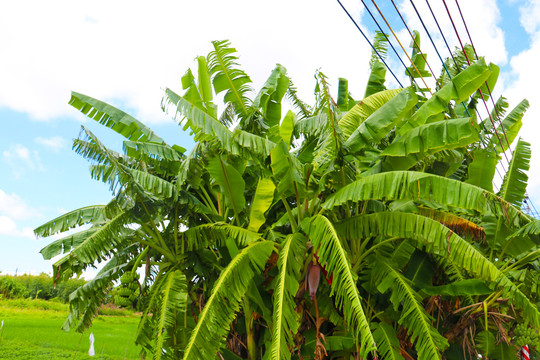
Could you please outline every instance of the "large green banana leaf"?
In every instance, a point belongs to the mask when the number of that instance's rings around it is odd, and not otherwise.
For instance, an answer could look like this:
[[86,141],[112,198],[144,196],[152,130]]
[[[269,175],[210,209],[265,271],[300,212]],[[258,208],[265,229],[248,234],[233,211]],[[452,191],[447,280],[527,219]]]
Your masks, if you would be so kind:
[[262,270],[274,246],[269,240],[251,244],[234,257],[229,264],[223,271],[215,283],[211,294],[198,318],[197,323],[184,350],[184,360],[205,360],[214,358],[222,343],[235,314],[240,308],[240,303],[244,294],[254,275]]
[[470,118],[446,120],[423,125],[413,129],[391,143],[380,155],[386,157],[385,162],[389,169],[396,170],[406,170],[429,155],[433,154],[439,151],[463,147],[477,141],[478,137]]
[[444,119],[443,112],[447,110],[449,102],[454,99],[456,103],[463,102],[479,88],[489,77],[491,73],[489,68],[482,58],[475,63],[464,70],[456,76],[447,84],[429,98],[414,114],[411,118],[400,126],[397,132],[398,135],[402,135],[416,127],[424,124]]
[[362,100],[351,109],[345,113],[338,123],[342,131],[345,138],[348,139],[361,123],[365,120],[378,109],[391,99],[404,90],[402,89],[392,89],[390,90],[385,90],[369,96]]
[[305,251],[305,239],[299,232],[292,235],[288,235],[282,244],[282,247],[278,261],[279,274],[277,275],[274,296],[272,340],[270,348],[266,351],[270,354],[269,359],[273,360],[290,359],[291,353],[288,346],[294,346],[294,337],[297,331],[299,324],[299,314],[295,311],[296,305],[294,299],[299,287],[301,264],[299,261]]
[[264,84],[256,98],[254,100],[253,106],[257,108],[261,108],[263,116],[267,122],[267,125],[270,127],[278,125],[281,118],[281,102],[289,86],[289,79],[286,74],[286,70],[283,66],[278,64]]
[[238,57],[234,55],[237,49],[232,48],[229,41],[213,41],[214,50],[209,54],[208,59],[210,73],[213,77],[212,82],[214,86],[215,93],[218,94],[225,90],[224,102],[228,103],[232,103],[237,112],[243,116],[248,115],[251,104],[251,100],[247,97],[247,93],[252,90],[250,86],[251,80],[247,74],[242,70],[236,67],[238,65],[236,61]]
[[409,114],[410,110],[417,104],[417,96],[411,87],[399,93],[386,102],[369,116],[365,121],[361,122],[347,140],[345,145],[353,152],[357,152],[370,145],[378,142],[400,121]]
[[106,103],[88,96],[73,91],[71,97],[69,104],[77,109],[90,118],[95,120],[101,124],[108,127],[130,140],[158,143],[164,143],[163,139],[157,135],[149,128],[142,123],[126,113]]
[[499,159],[495,152],[487,149],[477,149],[471,152],[473,160],[468,167],[468,179],[464,182],[478,186],[488,191],[493,192],[493,180],[495,173],[497,164]]
[[523,223],[527,223],[531,220],[515,207],[494,194],[473,185],[450,179],[426,173],[407,171],[393,171],[367,176],[344,187],[332,195],[322,204],[322,208],[329,209],[344,204],[350,201],[354,202],[375,199],[393,200],[406,199],[414,200],[421,199],[434,201],[439,204],[477,211],[479,213],[489,213],[503,218],[510,225],[518,227]]

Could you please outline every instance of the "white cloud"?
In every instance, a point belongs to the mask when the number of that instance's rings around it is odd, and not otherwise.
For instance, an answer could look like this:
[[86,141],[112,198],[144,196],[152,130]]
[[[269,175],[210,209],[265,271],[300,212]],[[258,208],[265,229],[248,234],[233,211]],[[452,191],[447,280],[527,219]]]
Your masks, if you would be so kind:
[[525,115],[523,120],[524,124],[521,130],[520,135],[527,141],[532,143],[532,148],[531,167],[529,171],[529,193],[538,192],[540,189],[540,147],[537,141],[540,130],[540,125],[537,120],[540,116],[540,94],[537,89],[540,81],[540,75],[536,69],[538,65],[538,60],[540,57],[540,34],[532,34],[535,39],[531,44],[530,48],[513,57],[510,62],[512,69],[511,77],[513,81],[509,86],[505,93],[512,102],[513,105],[525,98],[529,100],[531,106]]
[[18,195],[14,193],[8,194],[0,189],[0,215],[9,216],[10,218],[22,220],[40,216],[37,210],[34,209],[27,205],[25,201],[18,196]]
[[[504,33],[498,25],[501,17],[496,0],[478,0],[474,1],[460,1],[461,11],[466,22],[473,42],[478,54],[486,57],[486,60],[500,65],[507,64],[508,56],[504,41]],[[428,55],[428,60],[434,69],[441,69],[441,63],[410,1],[404,0],[400,6],[411,29],[420,31],[422,39],[422,47]],[[449,57],[450,55],[435,21],[428,7],[424,1],[416,1],[415,5],[431,35],[443,59]],[[443,2],[429,2],[451,51],[460,45]],[[447,2],[448,8],[463,44],[470,43],[458,9],[454,2]],[[482,21],[477,21],[477,14],[481,14]]]
[[56,152],[60,150],[66,146],[67,142],[63,137],[59,136],[54,136],[50,138],[46,138],[40,137],[35,138],[35,142],[44,146]]
[[15,221],[9,217],[0,215],[0,235],[18,237],[22,237],[31,239],[35,239],[32,228],[24,227],[22,228],[18,227]]
[[[67,105],[71,89],[115,104],[135,109],[135,115],[145,122],[170,121],[159,109],[164,87],[179,88],[181,77],[197,55],[206,55],[211,49],[210,40],[230,39],[241,55],[240,62],[254,81],[256,89],[262,84],[277,62],[287,67],[303,96],[311,96],[314,85],[313,72],[320,67],[333,80],[340,76],[349,78],[354,93],[363,94],[370,50],[342,10],[335,2],[320,0],[257,2],[245,0],[217,1],[187,1],[161,0],[153,2],[133,1],[94,1],[91,7],[79,2],[53,0],[46,3],[39,1],[24,1],[2,2],[0,6],[0,32],[2,39],[3,55],[0,59],[0,76],[2,83],[0,90],[0,105],[28,113],[38,119],[50,119],[56,116],[71,115],[76,112]],[[355,1],[345,1],[348,7],[356,17],[363,11]]]
[[19,178],[28,171],[43,170],[43,167],[39,155],[37,151],[31,151],[26,147],[20,144],[12,144],[8,149],[3,151],[2,154],[4,160],[8,163],[12,170],[15,178]]
[[42,216],[39,212],[26,204],[26,202],[14,193],[9,194],[0,189],[0,235],[5,236],[21,237],[31,239],[35,239],[32,228],[22,225],[22,223],[26,223]]
[[523,28],[530,34],[534,34],[540,30],[540,0],[527,0],[520,8],[520,12],[521,16],[520,18],[520,22]]

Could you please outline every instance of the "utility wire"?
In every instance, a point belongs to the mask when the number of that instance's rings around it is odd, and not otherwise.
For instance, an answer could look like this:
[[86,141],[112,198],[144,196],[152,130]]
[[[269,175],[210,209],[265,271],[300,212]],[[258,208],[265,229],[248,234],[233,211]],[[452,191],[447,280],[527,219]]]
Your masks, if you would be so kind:
[[404,66],[407,73],[418,88],[420,88],[416,82],[409,69],[405,64],[394,47],[390,40],[386,34],[382,29],[382,28],[379,24],[370,10],[363,0],[361,0],[361,1],[371,17],[377,26],[388,42],[392,49],[403,66]]
[[[384,21],[388,27],[398,43],[405,54],[418,74],[422,81],[425,86],[430,93],[432,95],[434,94],[433,93],[430,89],[421,73],[414,62],[411,58],[406,50],[397,36],[389,23],[377,5],[374,0],[372,0],[373,5],[374,5]],[[409,69],[407,66],[407,70]]]
[[[424,21],[417,8],[413,1],[414,0],[410,0],[410,2],[425,31],[428,36],[433,47],[446,73],[450,80],[452,80],[452,76],[450,73],[445,61],[443,59],[432,37],[430,32],[427,28]],[[467,116],[472,117],[468,108],[463,101],[462,104],[467,114]],[[451,56],[453,60],[457,70],[458,66],[449,47],[447,46]],[[395,7],[402,20],[405,24],[407,26],[401,15],[398,8],[396,7],[394,2],[394,7]],[[482,137],[481,136],[480,139],[485,147],[486,145]],[[481,121],[481,117],[477,110],[478,117]],[[441,34],[444,40],[444,35],[441,30]],[[485,125],[481,122],[482,125],[486,131]],[[435,17],[436,24],[438,23]],[[409,33],[412,35],[409,29]]]
[[[505,151],[499,134],[496,128],[496,126],[488,107],[483,94],[482,90],[479,88],[478,90],[482,99],[491,122],[500,144],[504,155],[508,163],[510,163]],[[450,20],[459,42],[464,55],[467,62],[470,67],[471,64],[469,58],[465,50],[459,34],[445,0],[442,0]],[[508,148],[510,145],[508,142]],[[487,84],[487,81],[484,83]],[[445,42],[446,44],[446,39]],[[435,19],[435,15],[434,16]]]
[[[502,120],[499,113],[497,109],[497,107],[494,101],[493,96],[488,83],[486,82],[486,86],[489,95],[493,104],[497,119],[498,119],[509,149],[511,154],[512,154],[512,150],[511,150],[509,141],[505,130],[503,125],[502,124]],[[455,0],[459,13],[463,23],[470,42],[476,58],[478,61],[478,55],[468,28],[467,24],[465,20],[459,4],[458,0]],[[446,7],[446,2],[445,5]]]
[[[442,30],[430,4],[429,4],[428,0],[425,1],[435,22],[438,29],[454,63],[456,70],[459,70],[459,67],[453,53],[450,48],[443,31]],[[438,51],[418,11],[412,0],[410,1],[414,8],[423,25],[425,30],[430,38],[434,47],[438,54]],[[488,115],[494,128],[496,134],[502,149],[504,150],[504,146],[503,146],[490,113],[486,103],[486,110],[488,111]],[[462,44],[460,39],[460,44],[462,45],[462,49],[469,66],[470,66],[470,62]],[[485,100],[482,93],[480,89],[479,89],[482,99],[485,105]],[[448,76],[451,78],[450,74],[445,66]],[[480,121],[481,119],[480,114],[476,111]],[[468,116],[470,115],[467,109]],[[438,57],[442,60],[441,56]],[[485,127],[484,125],[484,129],[487,130]],[[457,35],[457,29],[456,32]]]
[[443,32],[435,15],[430,5],[428,0],[426,0],[426,3],[430,11],[438,29],[451,56],[457,71],[459,68],[459,66],[458,66],[455,58],[452,51],[449,46],[448,42],[447,42]]
[[385,61],[383,57],[382,57],[374,46],[351,15],[341,2],[342,1],[338,0],[337,1],[341,7],[353,23],[360,32],[364,38],[368,43],[379,58],[400,86],[401,88],[405,88],[404,87],[399,80],[392,70]]
[[416,47],[423,58],[430,71],[430,72],[440,88],[442,85],[439,81],[429,63],[426,56],[422,51],[415,37],[409,28],[402,15],[395,3],[394,0],[391,0],[391,1],[399,16],[410,35],[416,46]]
[[[433,11],[428,1],[426,0],[427,5],[440,33],[447,48],[452,58],[457,71],[459,69],[457,63],[449,46],[445,36]],[[437,53],[438,51],[418,11],[412,0],[410,1],[414,8],[423,25],[425,30],[428,34]],[[495,131],[498,140],[502,150],[504,150],[504,146],[503,146],[498,133],[488,110],[488,115],[490,116],[490,120]],[[486,128],[477,109],[476,108],[476,112],[481,123],[484,128],[487,132]],[[496,171],[502,181],[504,181],[504,178],[496,166]],[[464,55],[468,61],[467,55],[463,47],[462,47]],[[451,75],[445,65],[445,68],[451,80]],[[502,168],[506,173],[506,169],[504,168],[504,164],[500,163]],[[483,95],[482,96],[482,100],[485,101]],[[439,54],[439,58],[442,59],[440,55]],[[468,109],[467,112],[470,116]],[[470,65],[470,62],[467,63]]]
[[[494,101],[492,93],[489,86],[486,81],[486,87],[487,89],[496,113],[497,118],[499,121],[500,126],[503,132],[506,142],[508,145],[508,149],[512,155],[512,150],[505,130],[502,124],[502,120],[500,116]],[[478,55],[475,47],[470,33],[459,4],[458,0],[455,0],[456,5],[458,10],[464,26],[469,40],[474,52],[476,59],[478,59]],[[526,192],[525,197],[523,201],[531,211],[531,212],[535,218],[540,218],[539,214],[529,196]]]

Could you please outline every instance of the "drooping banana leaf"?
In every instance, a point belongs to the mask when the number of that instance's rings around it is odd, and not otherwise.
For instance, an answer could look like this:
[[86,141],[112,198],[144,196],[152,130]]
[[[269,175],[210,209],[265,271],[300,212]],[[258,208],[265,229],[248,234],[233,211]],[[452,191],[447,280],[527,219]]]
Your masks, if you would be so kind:
[[370,115],[365,121],[361,122],[347,140],[346,145],[353,153],[380,141],[398,122],[408,115],[411,110],[416,104],[418,100],[416,95],[411,87],[400,92],[389,100]]
[[261,239],[260,234],[241,227],[236,226],[222,222],[215,222],[217,223],[212,223],[195,226],[193,226],[181,233],[181,239],[185,244],[185,251],[193,251],[213,246],[225,246],[226,242],[229,238],[233,239],[238,247],[244,247],[256,241]]
[[391,99],[404,90],[402,89],[392,89],[388,90],[385,90],[369,96],[362,100],[346,113],[344,115],[339,121],[339,125],[346,139],[348,139],[353,132],[357,129],[359,125],[378,109]]
[[237,62],[238,58],[235,54],[237,49],[231,47],[230,41],[224,40],[222,41],[213,41],[214,50],[208,56],[208,61],[214,89],[216,94],[226,91],[224,98],[225,103],[232,103],[238,114],[242,116],[248,115],[251,104],[251,100],[247,97],[247,93],[252,90],[250,86],[251,80],[245,72],[237,67]]
[[[442,224],[428,218],[414,214],[390,212],[356,216],[335,224],[336,231],[347,239],[362,239],[376,234],[387,237],[394,237],[407,238],[417,241],[417,248],[424,248],[426,252],[443,257],[447,257],[462,269],[476,278],[492,283],[495,289],[499,289],[513,301],[514,306],[521,308],[525,317],[535,324],[540,324],[540,312],[534,303],[520,290],[519,285],[510,280],[494,263],[489,260],[475,247]],[[540,256],[540,251],[535,255]]]
[[342,188],[331,196],[322,204],[322,208],[329,209],[341,205],[349,201],[355,202],[373,199],[382,199],[389,200],[408,199],[412,200],[421,199],[434,201],[438,204],[473,210],[482,213],[488,212],[494,215],[503,217],[507,223],[517,227],[530,221],[529,217],[522,213],[517,208],[493,194],[478,187],[458,181],[426,173],[407,171],[395,171],[366,176]]
[[420,360],[436,359],[441,359],[441,352],[448,347],[448,342],[431,324],[432,320],[425,310],[421,298],[418,294],[412,287],[408,280],[385,259],[376,256],[377,260],[373,270],[378,289],[382,294],[390,290],[391,294],[390,300],[396,311],[402,304],[403,308],[400,317],[398,321],[401,325],[406,327],[411,338],[411,342],[415,343],[415,347]]
[[325,264],[326,271],[333,276],[331,288],[334,295],[337,307],[341,310],[344,315],[349,331],[351,331],[356,343],[359,347],[359,352],[360,356],[365,358],[369,352],[376,350],[376,344],[370,329],[369,323],[365,315],[362,304],[362,298],[356,285],[357,275],[353,272],[348,255],[344,248],[332,223],[325,217],[321,215],[317,215],[312,218],[306,218],[302,223],[302,228],[309,237],[319,257],[319,262]]
[[70,312],[62,326],[63,331],[68,331],[73,328],[78,332],[82,333],[91,326],[93,318],[97,316],[100,307],[109,292],[114,281],[119,279],[127,266],[125,253],[115,254],[96,276],[95,278],[87,282],[70,294]]
[[42,255],[47,258],[57,255],[62,249],[64,252],[71,251],[53,264],[54,276],[55,279],[68,279],[74,274],[78,274],[88,267],[93,265],[96,261],[101,261],[112,255],[117,247],[121,247],[121,243],[126,242],[127,236],[132,230],[126,229],[126,223],[128,215],[125,211],[120,213],[99,227],[94,227],[87,230],[83,230],[80,234],[71,235],[67,237],[60,239],[41,250]]
[[177,316],[187,311],[187,299],[188,295],[187,288],[187,281],[185,276],[179,269],[168,273],[158,289],[159,293],[159,298],[157,306],[157,310],[153,315],[157,319],[154,331],[155,337],[155,346],[153,350],[154,355],[153,359],[158,360],[168,355],[164,343],[171,339],[177,343],[176,334],[180,327],[176,322]]
[[299,286],[301,266],[301,260],[305,252],[305,239],[299,232],[292,235],[288,235],[282,245],[278,262],[279,273],[276,278],[275,283],[273,317],[272,340],[270,348],[267,350],[270,354],[269,359],[273,360],[290,359],[291,353],[288,346],[294,346],[294,337],[300,324],[299,314],[295,311],[296,305],[294,299]]
[[392,326],[386,323],[382,322],[372,322],[371,326],[373,330],[373,336],[377,344],[378,348],[378,353],[382,359],[395,360],[404,360],[404,357],[400,353],[400,344],[396,332]]
[[[271,151],[276,145],[275,143],[265,137],[259,136],[250,132],[244,131],[236,128],[233,135],[234,137],[234,141],[244,149],[250,152],[255,155],[262,156],[264,159],[270,155]],[[276,136],[276,140],[280,138]]]
[[104,215],[105,205],[95,205],[74,210],[60,216],[34,229],[35,236],[46,237],[58,233],[64,232],[72,228],[90,223],[97,224],[103,223],[107,217]]
[[68,103],[90,118],[111,129],[130,140],[157,143],[164,143],[163,139],[157,135],[149,128],[142,123],[126,113],[106,103],[83,94],[72,92],[71,99]]
[[422,125],[411,130],[393,141],[380,155],[386,157],[384,164],[390,169],[395,170],[406,170],[429,155],[433,154],[439,151],[463,147],[477,141],[478,137],[470,118],[463,118],[459,119],[445,120],[428,124]]
[[240,303],[255,273],[259,273],[263,268],[274,246],[271,241],[260,241],[252,244],[242,250],[229,264],[223,271],[215,283],[211,294],[198,318],[197,323],[184,350],[184,360],[200,360],[213,359],[221,346],[235,314],[240,308]]
[[256,98],[254,99],[253,106],[257,108],[261,108],[262,113],[269,127],[277,126],[281,118],[281,102],[289,86],[289,78],[287,77],[286,70],[283,66],[278,64],[264,84]]
[[489,68],[482,58],[457,75],[448,83],[435,93],[415,112],[411,118],[400,126],[397,132],[398,135],[402,135],[414,128],[424,124],[444,119],[443,112],[447,110],[448,105],[451,100],[455,100],[456,104],[465,100],[477,90],[489,77],[491,73]]
[[477,149],[471,152],[473,160],[468,167],[468,179],[464,182],[478,186],[488,191],[493,192],[493,178],[495,174],[497,164],[499,159],[495,152],[487,149]]
[[195,141],[209,141],[218,140],[222,147],[226,149],[233,154],[239,154],[239,150],[237,145],[234,141],[232,132],[224,125],[216,119],[187,100],[180,96],[170,89],[166,89],[165,94],[169,102],[175,106],[177,112],[186,120],[186,126],[190,127],[195,135]]
[[148,161],[150,158],[154,159],[170,161],[180,161],[184,156],[185,149],[177,145],[170,146],[166,144],[158,144],[146,142],[130,141],[123,141],[123,150],[128,156],[135,159]]

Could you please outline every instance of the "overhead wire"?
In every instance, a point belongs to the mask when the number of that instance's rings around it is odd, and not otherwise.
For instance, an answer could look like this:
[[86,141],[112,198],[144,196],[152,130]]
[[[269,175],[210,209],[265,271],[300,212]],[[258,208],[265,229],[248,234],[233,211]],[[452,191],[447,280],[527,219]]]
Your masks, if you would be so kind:
[[409,28],[401,13],[395,3],[394,0],[391,0],[391,1],[399,16],[410,35],[416,47],[423,58],[430,71],[430,72],[437,83],[440,88],[442,86],[439,81],[429,63],[426,56],[422,51],[415,37]]
[[[438,29],[457,70],[459,69],[457,62],[442,30],[440,26],[436,16],[428,1],[429,0],[425,0],[427,5]],[[413,0],[410,1],[413,7],[431,41],[434,48],[442,62],[442,57],[441,57],[437,48],[415,5],[414,4]],[[482,120],[478,109],[475,109],[478,117],[484,129],[487,133],[487,128]],[[496,171],[500,179],[504,182],[504,177],[496,166]],[[497,132],[496,132],[497,138],[502,149],[504,150],[504,147]],[[452,78],[447,68],[443,61],[443,65],[450,79]],[[491,122],[494,129],[496,131],[496,126],[495,126],[488,110],[488,114],[490,117]],[[504,164],[501,163],[501,166],[504,172],[505,171]],[[470,114],[467,109],[467,114],[470,116]],[[466,57],[466,54],[464,48],[463,50]],[[484,100],[482,95],[482,100]],[[470,65],[470,62],[467,63]]]
[[[488,94],[491,99],[498,120],[502,131],[503,131],[504,136],[510,152],[512,155],[512,150],[505,130],[496,105],[494,101],[493,95],[490,88],[488,83],[486,81],[486,87]],[[478,55],[466,22],[460,7],[458,0],[455,1],[458,11],[461,18],[476,59],[478,59]],[[530,200],[529,195],[525,192],[525,198],[523,202],[530,208],[532,207],[531,211],[536,218],[540,217],[540,215],[536,209],[533,202]],[[446,4],[447,3],[443,1],[448,12]],[[531,205],[529,207],[528,201]]]
[[369,8],[364,1],[365,0],[361,0],[362,3],[377,26],[378,27],[380,31],[386,39],[388,43],[403,66],[404,66],[407,73],[418,88],[420,88],[414,79],[409,69],[403,61],[399,55],[397,51],[388,37],[371,12]]
[[[512,155],[512,152],[504,126],[502,126],[502,122],[490,88],[488,82],[485,83],[488,94],[491,99],[497,118],[498,119],[509,149]],[[479,58],[467,25],[460,7],[458,0],[455,0],[458,10],[466,31],[469,40],[474,53],[477,60]],[[444,2],[444,3],[446,7],[446,2]]]
[[399,39],[389,23],[386,19],[382,12],[377,5],[374,0],[372,0],[373,5],[374,5],[384,21],[393,35],[403,51],[411,63],[414,68],[427,89],[430,93],[432,95],[434,94],[433,93],[427,84],[424,78],[420,72],[416,65],[407,52]]
[[[340,0],[336,0],[339,4],[381,61],[389,71],[400,86],[404,87],[395,74],[348,11]],[[363,0],[361,0],[366,9],[373,20],[404,67],[414,83],[418,86],[412,75],[409,67],[407,67],[392,44],[392,43],[375,18],[368,7]],[[446,63],[442,58],[433,39],[415,5],[413,0],[410,1],[442,64],[445,71],[451,80],[452,78]],[[416,65],[410,57],[380,9],[377,5],[374,0],[371,0],[406,55],[428,89],[430,90]],[[393,0],[391,1],[412,38],[419,52],[424,59],[437,84],[441,85],[433,70],[427,61],[425,54],[422,53],[420,47],[395,4]],[[452,51],[451,50],[437,19],[428,1],[426,0],[428,7],[439,30],[456,68],[457,71],[459,67]],[[472,65],[466,52],[445,0],[443,0],[447,12],[455,32],[468,65]],[[489,118],[502,150],[505,150],[494,122],[481,89],[478,90],[488,113]],[[495,113],[504,133],[506,142],[511,153],[509,141],[499,116],[497,107],[495,103],[489,85],[486,81],[486,88],[493,104]],[[471,36],[457,0],[455,0],[464,25],[476,59],[479,59]],[[523,202],[528,206],[529,202],[536,217],[540,216],[536,210],[533,203],[527,195]],[[485,126],[480,116],[478,117],[485,129]],[[508,157],[505,152],[503,152],[509,165]],[[463,103],[465,109],[468,113],[468,107]],[[502,179],[502,176],[497,168],[496,168],[497,172]]]
[[[452,77],[436,46],[434,41],[417,8],[413,1],[414,0],[409,0],[414,9],[418,17],[421,22],[423,27],[429,38],[439,58],[442,63],[445,70],[450,79],[452,79]],[[425,0],[427,5],[438,29],[457,70],[459,69],[459,67],[452,51],[449,45],[432,8],[428,1],[429,0]],[[467,106],[464,106],[468,116],[470,116]],[[481,120],[481,118],[477,108],[476,111],[479,119]],[[481,121],[481,124],[487,132],[487,130],[483,122]],[[500,140],[499,136],[497,136],[501,145],[502,149],[504,149]],[[497,170],[499,177],[503,178],[497,168]],[[494,126],[495,130],[497,128]],[[488,113],[489,116],[489,110]]]
[[[488,114],[491,123],[493,127],[504,155],[508,163],[510,163],[503,146],[501,139],[490,111],[485,100],[484,95],[480,87],[478,90],[480,94],[480,96]],[[455,32],[464,55],[467,62],[470,67],[471,63],[465,49],[452,17],[445,0],[442,0],[450,20],[453,28]],[[509,147],[508,139],[506,139]],[[487,81],[484,83],[487,84]]]
[[364,38],[368,43],[379,58],[397,82],[401,88],[405,88],[404,87],[399,80],[392,70],[388,65],[384,59],[379,53],[369,39],[365,34],[345,7],[341,2],[342,1],[338,0],[337,1],[341,7],[355,26],[360,32]]
[[[424,21],[417,8],[413,1],[414,0],[409,0],[428,37],[446,73],[450,80],[452,80],[452,76],[435,43],[432,37],[430,32],[427,28]],[[441,33],[456,67],[458,69],[457,63],[447,43],[443,33],[435,17],[436,24]],[[463,101],[462,104],[467,114],[467,116],[472,117],[468,108]],[[406,24],[399,10],[395,4],[392,0],[395,8],[403,22]],[[486,146],[484,139],[480,137],[481,142]],[[477,110],[476,110],[479,120],[481,117]],[[482,125],[486,131],[485,125],[481,122]],[[499,175],[502,179],[502,176],[499,172]],[[412,35],[409,29],[409,33]],[[434,16],[433,11],[432,14]]]
[[[444,34],[435,15],[428,0],[426,0],[426,3],[434,20],[439,31],[440,32],[445,44],[456,67],[457,70],[459,67],[453,54],[452,50],[451,50],[449,45],[444,36]],[[412,2],[412,0],[411,0],[411,4]]]

